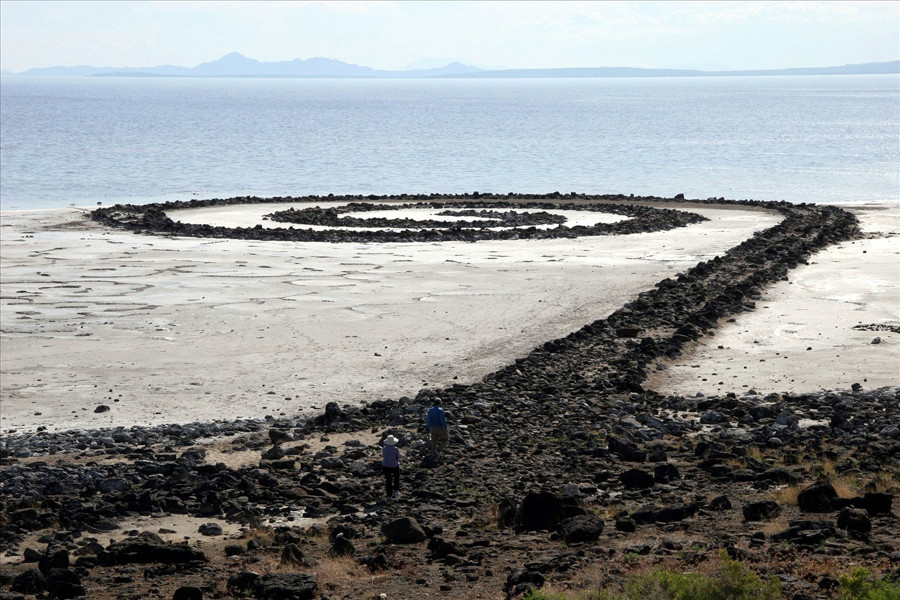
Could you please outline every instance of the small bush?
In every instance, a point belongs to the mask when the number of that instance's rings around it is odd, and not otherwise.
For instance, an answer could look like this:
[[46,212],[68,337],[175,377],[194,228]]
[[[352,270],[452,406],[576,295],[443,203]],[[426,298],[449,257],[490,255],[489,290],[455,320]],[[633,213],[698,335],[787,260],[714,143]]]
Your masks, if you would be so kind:
[[527,593],[523,598],[523,600],[566,600],[566,597],[560,593],[553,593],[542,590],[534,590]]
[[861,567],[855,569],[848,574],[840,575],[839,580],[841,586],[840,595],[840,600],[900,600],[900,585],[885,581],[870,581],[870,570]]
[[714,574],[682,573],[661,569],[645,574],[636,574],[629,577],[620,593],[610,589],[602,589],[576,596],[556,595],[539,590],[526,597],[527,600],[778,600],[782,599],[781,585],[777,577],[765,582],[755,573],[738,561],[733,560],[723,551],[720,555],[720,563],[718,571]]

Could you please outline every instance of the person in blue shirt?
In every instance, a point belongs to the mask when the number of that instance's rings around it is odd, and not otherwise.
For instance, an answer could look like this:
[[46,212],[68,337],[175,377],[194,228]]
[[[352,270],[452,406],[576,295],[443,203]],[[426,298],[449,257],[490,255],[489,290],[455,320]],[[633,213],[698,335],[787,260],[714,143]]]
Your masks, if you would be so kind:
[[382,467],[385,478],[386,492],[387,499],[399,495],[400,478],[400,470],[399,466],[400,452],[396,445],[400,441],[392,435],[388,435],[385,439],[382,455]]
[[429,409],[426,419],[426,427],[431,435],[433,456],[440,458],[440,453],[449,444],[449,434],[445,414],[440,405],[442,401],[436,396],[433,401],[433,406]]

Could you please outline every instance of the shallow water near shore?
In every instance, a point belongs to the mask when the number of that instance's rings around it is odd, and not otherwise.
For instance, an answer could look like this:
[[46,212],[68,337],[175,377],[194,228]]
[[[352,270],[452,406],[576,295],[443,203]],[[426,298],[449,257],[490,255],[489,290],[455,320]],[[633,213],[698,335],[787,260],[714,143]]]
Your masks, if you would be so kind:
[[900,85],[896,76],[848,76],[513,80],[303,80],[55,78],[3,78],[0,82],[0,207],[11,210],[220,197],[363,193],[568,192],[728,198],[821,203],[897,202],[900,197]]

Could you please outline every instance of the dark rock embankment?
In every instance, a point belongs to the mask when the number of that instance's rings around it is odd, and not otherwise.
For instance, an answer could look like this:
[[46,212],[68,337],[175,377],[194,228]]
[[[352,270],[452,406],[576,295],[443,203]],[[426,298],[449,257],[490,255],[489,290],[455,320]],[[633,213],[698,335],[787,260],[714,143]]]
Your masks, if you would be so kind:
[[[705,217],[686,211],[624,203],[630,201],[666,202],[660,198],[570,194],[522,195],[512,194],[500,196],[476,193],[471,195],[327,196],[257,198],[253,197],[184,201],[138,205],[118,205],[94,210],[90,215],[93,219],[106,225],[144,233],[202,237],[279,241],[377,243],[388,242],[416,242],[575,238],[583,236],[632,234],[672,229],[703,221]],[[230,227],[185,223],[171,219],[167,212],[182,209],[243,204],[291,203],[314,204],[321,202],[348,202],[349,206],[327,209],[306,208],[278,212],[268,216],[277,221],[350,228],[320,230],[308,228],[280,227]],[[499,224],[484,220],[476,222],[439,223],[435,221],[399,221],[340,217],[345,212],[365,212],[388,209],[429,209],[501,215]],[[572,210],[609,213],[631,217],[614,223],[600,223],[590,226],[565,226],[547,210],[562,211]],[[353,230],[362,227],[412,227],[407,229]],[[534,225],[556,223],[557,227],[539,228]],[[523,209],[540,213],[517,213]]]
[[[869,390],[857,385],[841,391],[759,396],[752,390],[712,397],[662,396],[642,386],[653,361],[678,354],[688,342],[710,333],[722,319],[755,308],[753,297],[823,247],[857,235],[855,218],[834,207],[771,205],[785,220],[722,255],[657,284],[608,317],[541,347],[476,384],[421,390],[416,396],[352,407],[331,403],[322,415],[204,427],[196,424],[156,429],[5,436],[2,449],[0,549],[21,561],[0,582],[7,594],[47,593],[59,598],[234,597],[371,598],[383,592],[389,597],[513,598],[539,586],[578,587],[589,574],[595,585],[619,583],[636,565],[666,565],[690,571],[722,550],[766,577],[779,577],[788,599],[834,598],[837,574],[862,564],[881,577],[898,577],[900,516],[895,498],[900,480],[900,402],[897,388]],[[242,524],[243,535],[216,543],[215,527],[205,525],[203,542],[165,543],[153,532],[132,531],[112,542],[108,535],[125,516],[174,514]],[[376,439],[397,436],[402,457],[401,496],[385,501]],[[450,422],[451,444],[440,460],[430,459],[423,414],[438,395]],[[210,460],[200,442],[203,435],[226,439],[231,453],[254,455],[253,465],[232,466]],[[326,527],[296,520],[301,515],[328,520]]]

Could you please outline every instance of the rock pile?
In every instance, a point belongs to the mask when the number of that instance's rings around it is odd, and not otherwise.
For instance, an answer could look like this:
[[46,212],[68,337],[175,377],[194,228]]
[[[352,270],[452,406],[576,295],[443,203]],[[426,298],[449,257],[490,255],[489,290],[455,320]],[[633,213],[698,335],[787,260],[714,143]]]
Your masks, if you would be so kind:
[[[453,196],[327,196],[258,198],[254,197],[183,201],[137,205],[117,205],[94,210],[91,214],[93,219],[104,224],[137,232],[186,236],[281,241],[375,243],[384,242],[420,242],[574,238],[584,236],[629,234],[666,230],[704,221],[702,216],[683,210],[662,209],[622,203],[629,200],[665,201],[659,198],[644,197],[567,195],[555,194],[531,196],[476,194]],[[334,227],[330,229],[265,228],[261,226],[232,228],[202,224],[188,224],[170,219],[166,212],[179,209],[240,204],[283,203],[313,203],[343,201],[349,204],[336,208],[323,209],[316,207],[279,211],[266,216],[274,221]],[[363,219],[339,216],[347,212],[362,212],[389,209],[438,209],[450,214],[478,215],[500,221],[450,222],[429,220]],[[548,214],[547,210],[561,211],[572,210],[612,213],[632,217],[616,223],[566,227],[559,215]],[[354,227],[388,227],[393,229],[353,230]],[[362,200],[394,201],[394,204],[373,203]],[[546,224],[557,224],[552,228],[536,228]]]

